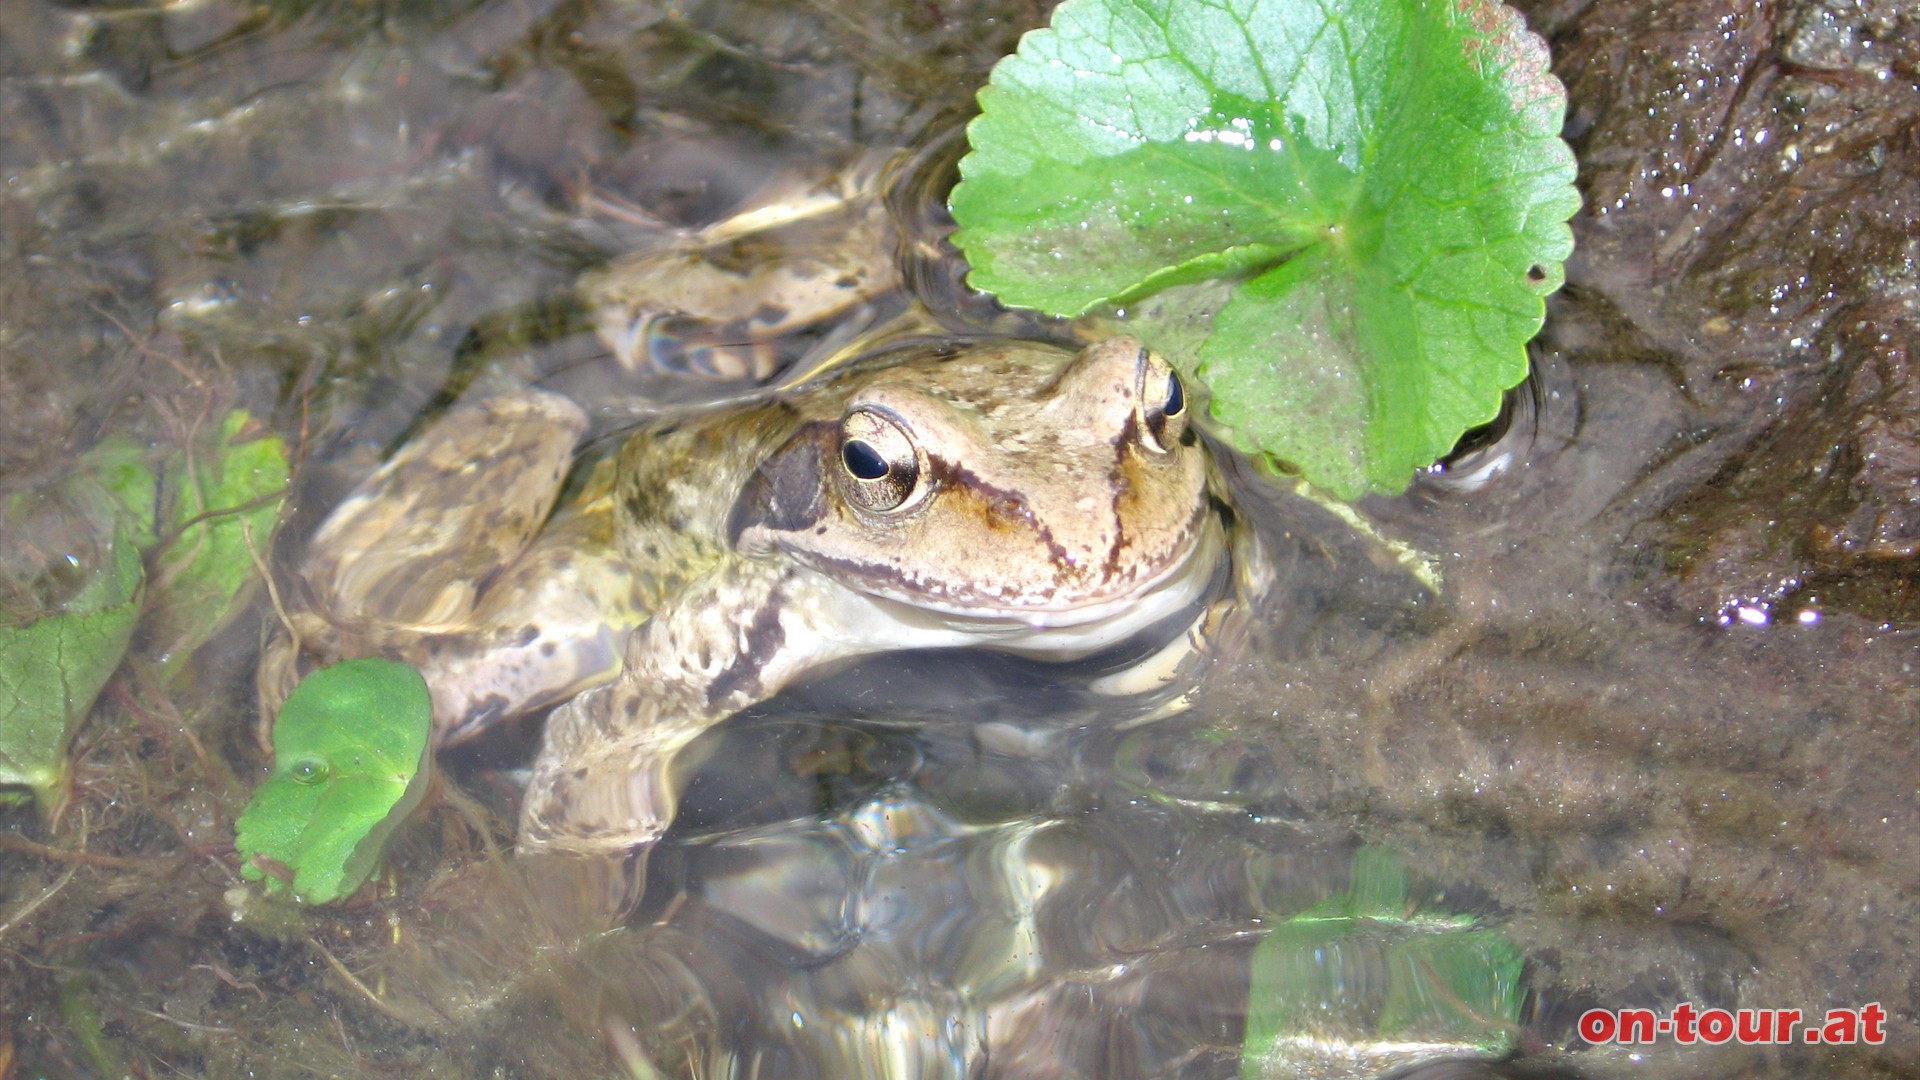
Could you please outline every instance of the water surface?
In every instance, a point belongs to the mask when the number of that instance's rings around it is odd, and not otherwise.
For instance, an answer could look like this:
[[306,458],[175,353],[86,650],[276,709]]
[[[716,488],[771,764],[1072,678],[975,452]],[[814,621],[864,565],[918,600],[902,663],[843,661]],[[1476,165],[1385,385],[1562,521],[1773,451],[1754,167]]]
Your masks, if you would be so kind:
[[[271,608],[260,601],[170,688],[133,664],[78,739],[75,802],[56,825],[8,810],[8,834],[91,858],[10,847],[0,868],[0,1026],[20,1075],[487,1075],[918,1076],[1227,1076],[1239,1073],[1249,958],[1272,920],[1341,891],[1360,844],[1396,851],[1450,906],[1500,930],[1524,952],[1529,1000],[1509,1074],[1697,1076],[1906,1075],[1920,1070],[1912,964],[1920,852],[1911,491],[1913,314],[1914,60],[1899,12],[1807,5],[1618,5],[1533,6],[1569,87],[1587,211],[1512,424],[1404,496],[1363,506],[1384,530],[1438,556],[1446,585],[1435,599],[1245,467],[1234,489],[1284,571],[1247,630],[1221,641],[1185,713],[1147,723],[1156,702],[1099,701],[1074,674],[989,657],[881,658],[714,731],[675,832],[650,859],[647,902],[626,931],[583,943],[490,845],[509,842],[513,775],[532,734],[507,734],[449,761],[471,804],[444,801],[404,834],[376,890],[335,911],[234,923],[231,821],[265,764],[252,738],[252,667]],[[1036,4],[194,3],[153,6],[0,2],[0,487],[43,487],[108,433],[172,446],[241,405],[289,440],[298,469],[281,555],[419,419],[474,382],[539,380],[604,402],[621,383],[566,305],[576,276],[644,238],[625,206],[677,225],[717,220],[772,176],[878,148],[930,148],[925,195],[937,195],[944,147],[987,67],[1045,13]],[[1681,1002],[1807,1010],[1882,1002],[1892,1016],[1884,1048],[1584,1047],[1572,1022],[1589,1005],[1666,1009]],[[1364,1040],[1365,1017],[1329,1015],[1329,1037]]]

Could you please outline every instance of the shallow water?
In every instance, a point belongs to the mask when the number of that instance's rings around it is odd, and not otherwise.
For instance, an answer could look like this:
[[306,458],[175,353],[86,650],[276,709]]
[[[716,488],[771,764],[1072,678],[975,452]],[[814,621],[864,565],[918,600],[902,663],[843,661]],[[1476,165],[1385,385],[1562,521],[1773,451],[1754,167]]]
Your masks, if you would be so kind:
[[[1238,1074],[1250,958],[1272,920],[1344,890],[1356,846],[1394,850],[1451,907],[1502,931],[1528,958],[1518,1052],[1488,1075],[1906,1075],[1920,1072],[1913,959],[1920,886],[1914,566],[1903,544],[1901,452],[1912,290],[1914,60],[1900,12],[1814,4],[1708,10],[1620,3],[1533,7],[1568,84],[1586,202],[1569,288],[1551,302],[1530,400],[1491,445],[1365,511],[1387,531],[1437,555],[1447,584],[1436,601],[1244,468],[1234,488],[1285,571],[1249,629],[1221,641],[1184,714],[1141,723],[1157,701],[1098,701],[1075,674],[993,658],[881,658],[714,731],[674,833],[649,859],[646,903],[625,931],[584,942],[512,865],[484,854],[510,837],[514,733],[451,757],[448,771],[478,803],[442,802],[399,839],[390,872],[358,903],[298,920],[233,920],[231,820],[265,764],[251,740],[253,664],[270,609],[261,601],[167,689],[137,664],[120,678],[77,743],[76,800],[56,828],[8,810],[9,835],[61,848],[10,847],[0,865],[0,1031],[19,1075],[632,1075],[1141,1076]],[[536,379],[603,401],[622,387],[564,302],[574,279],[643,235],[621,203],[681,224],[721,217],[767,174],[841,159],[860,146],[925,146],[949,134],[990,63],[1042,15],[1033,5],[475,4],[0,3],[0,484],[10,493],[43,485],[110,431],[168,446],[238,404],[288,438],[300,466],[281,555],[426,412],[475,381]],[[1572,1026],[1587,1006],[1668,1008],[1679,1004],[1805,1009],[1884,1004],[1884,1047],[1587,1047]],[[1328,1038],[1365,1041],[1359,1005],[1325,1020]]]

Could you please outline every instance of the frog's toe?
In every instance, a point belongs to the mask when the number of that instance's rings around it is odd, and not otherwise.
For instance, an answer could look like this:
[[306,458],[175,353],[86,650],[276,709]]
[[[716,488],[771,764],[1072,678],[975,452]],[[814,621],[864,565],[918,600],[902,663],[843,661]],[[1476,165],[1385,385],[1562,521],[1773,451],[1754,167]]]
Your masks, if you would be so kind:
[[603,309],[598,320],[603,327],[611,327],[605,338],[621,365],[630,372],[660,374],[711,382],[759,384],[769,379],[782,367],[779,344],[743,325],[716,322],[671,312],[642,310],[636,313]]
[[1223,605],[1215,604],[1199,612],[1188,626],[1153,653],[1125,668],[1094,680],[1089,685],[1090,690],[1103,696],[1129,697],[1153,692],[1171,684],[1201,656],[1206,652],[1209,632],[1215,621],[1214,611]]
[[671,776],[673,763],[670,758],[641,763],[618,777],[579,764],[558,774],[547,773],[537,766],[522,811],[516,849],[523,854],[565,854],[616,857],[647,848],[664,834],[674,818],[679,793]]
[[522,807],[517,851],[621,857],[646,847],[663,835],[675,816],[680,792],[679,755],[710,723],[661,707],[658,697],[626,680],[584,694],[556,710],[548,720],[545,745],[535,764]]

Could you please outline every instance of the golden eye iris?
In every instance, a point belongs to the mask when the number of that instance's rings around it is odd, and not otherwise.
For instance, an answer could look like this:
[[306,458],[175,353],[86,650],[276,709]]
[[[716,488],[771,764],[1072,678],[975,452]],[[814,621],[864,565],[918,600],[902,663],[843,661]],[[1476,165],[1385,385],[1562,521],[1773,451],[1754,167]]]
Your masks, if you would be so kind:
[[849,501],[862,510],[879,513],[897,510],[908,504],[919,488],[921,473],[919,454],[911,437],[903,425],[892,417],[871,409],[860,409],[850,413],[842,422],[840,444],[843,489]]

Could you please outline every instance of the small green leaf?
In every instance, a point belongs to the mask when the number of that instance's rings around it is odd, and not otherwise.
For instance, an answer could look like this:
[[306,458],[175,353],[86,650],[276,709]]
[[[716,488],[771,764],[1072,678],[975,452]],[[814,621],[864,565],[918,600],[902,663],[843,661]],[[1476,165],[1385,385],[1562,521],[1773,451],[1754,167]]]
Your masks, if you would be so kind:
[[96,697],[119,665],[141,610],[139,595],[143,574],[138,549],[121,531],[116,531],[111,566],[94,570],[93,580],[67,604],[67,609],[20,627],[0,627],[0,784],[30,787],[43,811],[51,814],[64,800],[68,770],[67,751],[73,734],[86,718]]
[[950,203],[975,284],[1009,303],[1065,316],[1123,306],[1130,330],[1211,383],[1216,414],[1246,450],[1274,454],[1342,497],[1399,489],[1469,428],[1495,416],[1502,392],[1525,377],[1524,344],[1538,329],[1572,243],[1566,220],[1578,207],[1572,155],[1559,137],[1565,92],[1548,71],[1545,45],[1494,0],[1067,0],[992,73]]
[[268,551],[279,509],[278,495],[287,485],[289,470],[284,444],[275,436],[243,438],[253,421],[244,410],[234,410],[224,419],[217,442],[167,470],[168,488],[173,491],[172,524],[179,532],[157,558],[154,596],[143,636],[143,651],[150,651],[164,671],[170,672],[223,627],[246,604],[249,588],[257,579],[255,555]]
[[[352,894],[377,867],[390,833],[412,810],[424,792],[432,704],[423,678],[409,666],[381,659],[361,659],[313,672],[289,696],[274,725],[275,767],[236,824],[236,844],[247,880],[264,880],[269,891],[291,890],[303,901],[322,905]],[[281,865],[291,871],[291,884],[275,872]]]
[[1523,958],[1499,933],[1472,927],[1472,918],[1428,909],[1412,893],[1405,868],[1396,856],[1373,848],[1356,852],[1351,888],[1278,925],[1254,952],[1242,1074],[1250,1078],[1315,1074],[1334,1062],[1371,1073],[1433,1057],[1470,1055],[1497,1056],[1511,1047],[1518,1028]]

